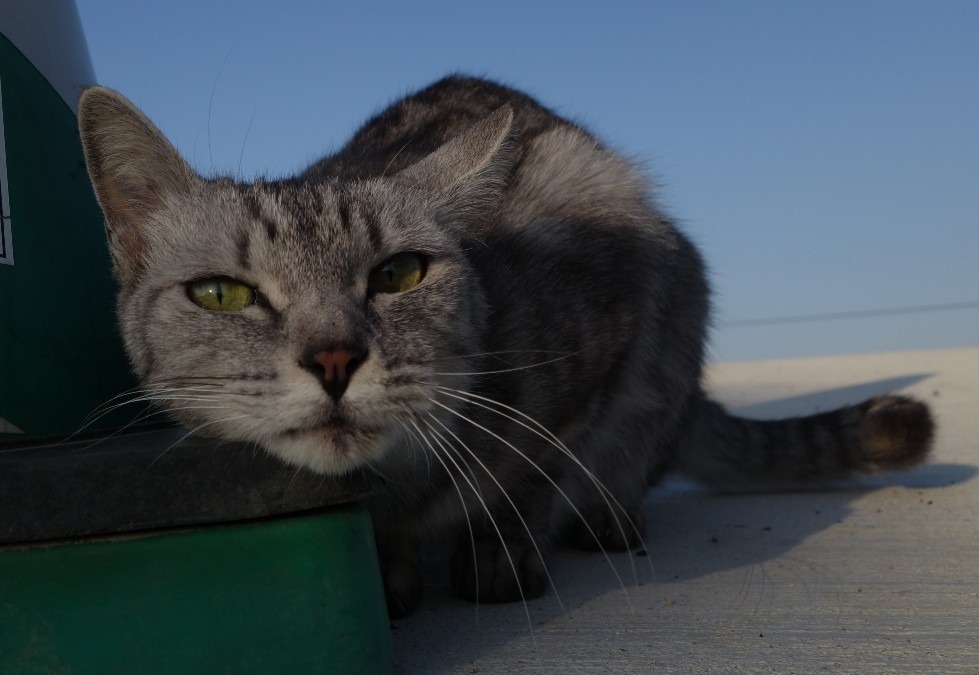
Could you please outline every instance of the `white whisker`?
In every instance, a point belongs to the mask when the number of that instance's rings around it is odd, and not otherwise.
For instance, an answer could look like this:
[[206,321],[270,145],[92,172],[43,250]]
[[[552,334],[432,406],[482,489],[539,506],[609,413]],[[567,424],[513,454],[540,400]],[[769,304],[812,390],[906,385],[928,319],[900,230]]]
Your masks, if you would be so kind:
[[144,474],[166,454],[189,437],[205,427],[231,421],[248,418],[250,416],[242,414],[214,420],[201,424],[190,430],[169,446],[154,459],[144,470]]
[[[634,523],[625,509],[610,490],[598,478],[558,437],[545,426],[526,413],[496,400],[470,392],[435,385],[440,393],[487,410],[503,417],[530,431],[547,442],[563,454],[579,468],[595,488],[613,516],[623,541],[627,542],[628,538],[620,519],[616,514],[616,510],[623,515],[631,530],[646,549],[644,535]],[[485,404],[492,404],[526,420],[528,424],[504,412]],[[638,583],[638,574],[631,556],[630,565],[635,583]],[[649,563],[652,572],[653,563],[650,558]]]
[[514,366],[509,368],[494,370],[463,372],[438,372],[433,374],[439,376],[476,376],[507,373],[530,369],[543,366],[570,358],[581,353],[581,349],[577,352],[567,353],[551,359],[537,363],[520,366]]
[[[405,426],[406,430],[417,440],[420,440],[429,447],[432,453],[442,465],[454,486],[461,504],[472,548],[474,565],[477,569],[476,579],[477,589],[477,617],[478,615],[478,566],[476,544],[472,523],[466,501],[456,480],[442,458],[438,454],[431,442],[425,435],[415,419],[409,420],[416,431]],[[473,483],[466,479],[467,483],[476,495],[490,519],[493,519],[482,498],[475,489]],[[447,451],[446,453],[447,458],[452,460]],[[458,469],[458,465],[453,461],[453,465]]]
[[88,426],[90,420],[94,415],[97,419],[106,414],[100,412],[102,408],[126,396],[144,391],[140,387],[135,387],[119,393],[102,402],[98,405],[81,420],[79,430],[74,433],[78,433]]
[[[135,403],[174,400],[172,397],[163,396],[159,394],[173,394],[184,391],[199,391],[195,389],[176,388],[159,390],[153,389],[140,389],[136,388],[114,396],[98,406],[83,419],[78,429],[69,436],[64,442],[69,441],[107,415],[123,407]],[[117,403],[111,403],[131,394],[137,394],[131,398]],[[188,398],[185,400],[217,400],[217,396],[212,397],[195,399]],[[202,388],[199,392],[207,392]]]
[[[519,509],[512,499],[507,491],[492,472],[473,450],[466,445],[462,440],[434,415],[428,413],[429,417],[445,430],[479,465],[490,479],[494,483],[513,510],[524,529],[541,563],[550,586],[554,592],[559,607],[566,613],[560,594],[547,568],[546,560],[529,527]],[[517,578],[519,587],[519,576]],[[433,432],[437,431],[432,427]]]
[[428,400],[491,436],[508,447],[542,475],[557,491],[581,521],[598,546],[622,589],[626,594],[627,601],[631,607],[631,601],[625,585],[614,564],[597,535],[589,525],[580,510],[556,481],[525,453],[504,438],[472,419],[433,399],[429,398]]
[[[446,451],[445,456],[456,468],[459,472],[459,474],[470,486],[474,494],[482,506],[492,527],[496,533],[515,579],[518,592],[524,607],[525,613],[535,650],[537,646],[535,633],[533,627],[532,617],[531,617],[528,604],[521,585],[519,572],[511,554],[507,546],[504,536],[484,499],[474,484],[470,482],[468,477],[462,472],[457,463],[450,453]],[[472,544],[474,568],[477,569],[475,576],[477,586],[476,595],[478,601],[478,564],[476,549],[475,538],[470,523],[469,530]],[[538,555],[541,555],[539,549],[528,528],[528,532],[532,543],[537,551]],[[555,588],[555,592],[559,605],[563,608],[555,587],[548,573],[548,578],[551,582],[552,588]],[[528,527],[514,505],[514,509],[525,528]],[[467,447],[464,444],[465,449],[475,458],[475,454]],[[437,458],[439,457],[433,446],[428,444]],[[443,461],[443,466],[451,478],[451,473]],[[430,417],[444,427],[435,417],[429,414]],[[435,432],[434,428],[426,423],[431,431]],[[487,473],[493,478],[492,474],[487,469]],[[457,491],[459,485],[456,483]],[[462,500],[461,491],[459,495]],[[467,511],[467,523],[468,521],[468,513]],[[547,568],[545,564],[545,574]],[[441,458],[438,459],[441,463]],[[541,559],[543,564],[543,557]]]
[[[593,348],[586,348],[575,352],[570,352],[559,350],[538,350],[534,349],[520,350],[506,350],[479,352],[434,358],[428,361],[432,363],[449,360],[462,360],[475,358],[498,357],[505,355],[546,354],[569,356],[587,351]],[[500,358],[499,360],[504,361],[504,359]]]

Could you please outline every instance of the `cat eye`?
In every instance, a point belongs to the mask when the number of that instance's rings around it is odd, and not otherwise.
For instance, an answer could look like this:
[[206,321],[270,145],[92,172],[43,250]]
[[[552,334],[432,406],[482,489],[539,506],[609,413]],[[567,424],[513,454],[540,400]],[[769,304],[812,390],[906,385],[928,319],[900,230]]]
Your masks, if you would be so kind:
[[406,252],[391,257],[371,271],[368,278],[368,288],[370,292],[390,294],[404,292],[418,285],[424,277],[427,270],[426,260],[421,254]]
[[215,311],[240,311],[255,303],[257,299],[257,290],[243,283],[227,277],[213,277],[190,283],[188,287],[188,295],[194,303],[205,309]]

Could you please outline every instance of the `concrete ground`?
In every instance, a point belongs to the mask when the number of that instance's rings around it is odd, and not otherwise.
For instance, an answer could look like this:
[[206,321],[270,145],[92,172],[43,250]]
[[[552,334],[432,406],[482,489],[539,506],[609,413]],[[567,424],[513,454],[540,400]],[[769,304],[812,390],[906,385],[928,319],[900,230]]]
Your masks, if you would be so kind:
[[715,396],[745,416],[776,417],[809,413],[896,390],[928,400],[938,418],[939,432],[931,463],[907,472],[876,477],[824,492],[731,496],[712,495],[674,479],[652,491],[646,501],[648,555],[614,554],[609,557],[562,549],[549,563],[557,591],[523,605],[474,605],[451,598],[439,561],[430,561],[425,603],[415,616],[392,623],[398,671],[404,673],[760,673],[979,673],[979,404],[979,348],[731,364],[712,367],[708,381]]

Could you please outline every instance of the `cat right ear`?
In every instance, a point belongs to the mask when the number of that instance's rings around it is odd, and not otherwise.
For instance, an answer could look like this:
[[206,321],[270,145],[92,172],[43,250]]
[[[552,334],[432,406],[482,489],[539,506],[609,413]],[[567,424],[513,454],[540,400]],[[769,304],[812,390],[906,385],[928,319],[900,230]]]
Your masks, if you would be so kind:
[[400,181],[433,194],[442,205],[457,216],[467,212],[477,217],[496,202],[511,173],[516,145],[516,132],[513,126],[513,109],[506,104],[450,140],[426,157],[397,174],[396,178]]
[[168,195],[186,192],[196,177],[195,173],[155,125],[127,99],[115,91],[102,87],[92,87],[84,90],[79,103],[79,128],[88,170],[99,203],[104,213],[110,248],[120,280],[125,283],[135,278],[143,268],[147,238],[144,229],[150,215],[162,208]]

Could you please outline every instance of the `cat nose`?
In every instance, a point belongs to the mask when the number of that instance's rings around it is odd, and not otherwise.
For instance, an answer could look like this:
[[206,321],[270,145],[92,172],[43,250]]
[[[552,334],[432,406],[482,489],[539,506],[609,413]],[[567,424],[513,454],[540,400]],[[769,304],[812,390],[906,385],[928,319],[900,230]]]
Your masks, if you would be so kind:
[[363,347],[352,345],[325,348],[319,347],[308,347],[300,359],[300,365],[317,377],[325,390],[335,402],[339,401],[345,392],[355,371],[367,357],[367,350]]

